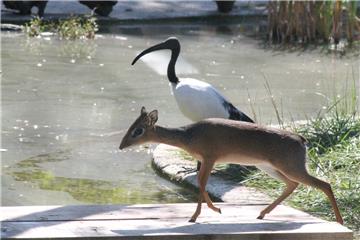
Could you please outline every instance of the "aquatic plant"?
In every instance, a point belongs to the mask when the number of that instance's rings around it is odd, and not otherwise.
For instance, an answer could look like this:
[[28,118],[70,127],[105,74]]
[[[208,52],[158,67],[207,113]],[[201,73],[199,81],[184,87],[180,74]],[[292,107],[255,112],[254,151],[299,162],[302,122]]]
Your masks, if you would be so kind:
[[342,40],[346,41],[350,44],[359,37],[360,27],[360,20],[357,16],[357,1],[335,0],[337,1],[269,1],[268,6],[268,37],[270,42],[275,43],[300,43],[304,44],[311,43],[331,43],[338,44]]
[[60,20],[58,26],[58,33],[60,37],[60,38],[69,39],[75,39],[84,38],[93,39],[98,28],[95,17],[73,17],[68,19],[62,20]]
[[35,37],[40,35],[41,33],[46,32],[55,32],[56,30],[56,28],[54,22],[46,22],[39,17],[35,17],[28,23],[26,23],[24,29],[28,36],[31,37]]
[[45,32],[49,32],[54,33],[58,35],[60,39],[72,40],[79,39],[93,39],[95,36],[95,34],[98,30],[98,26],[96,22],[96,18],[92,16],[73,16],[67,19],[51,20],[45,20],[38,17],[33,18],[29,23],[25,24],[25,31],[29,37],[36,37],[40,35]]

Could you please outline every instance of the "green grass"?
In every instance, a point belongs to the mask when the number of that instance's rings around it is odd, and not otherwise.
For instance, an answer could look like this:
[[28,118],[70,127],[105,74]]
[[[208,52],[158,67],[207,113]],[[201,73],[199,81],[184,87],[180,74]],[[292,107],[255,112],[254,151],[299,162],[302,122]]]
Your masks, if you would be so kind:
[[[328,108],[327,112],[323,114],[319,114],[315,119],[310,120],[305,124],[299,126],[293,125],[293,130],[305,137],[308,141],[308,169],[311,174],[325,180],[331,184],[346,226],[355,232],[359,240],[360,222],[360,176],[359,172],[360,168],[360,119],[357,114],[356,96],[356,90],[347,95],[347,99],[341,99]],[[329,220],[335,220],[334,213],[327,198],[320,190],[305,186],[301,186],[286,200],[286,204],[301,209],[314,215]],[[243,182],[246,186],[255,187],[265,192],[269,195],[275,198],[280,195],[284,188],[284,184],[273,179],[264,173],[257,171],[253,171]]]
[[[309,153],[308,169],[311,174],[327,181],[331,184],[339,206],[341,210],[346,226],[356,231],[360,231],[360,177],[359,173],[360,167],[360,136],[355,137],[350,137],[346,140],[331,147],[325,153],[319,154],[314,148],[310,148]],[[333,211],[326,196],[320,191],[306,186],[301,186],[291,196],[286,202],[290,205],[320,217],[330,220],[335,220]],[[264,191],[274,198],[280,195],[284,188],[284,184],[275,180],[263,173],[256,171],[245,182],[245,186],[255,187]]]

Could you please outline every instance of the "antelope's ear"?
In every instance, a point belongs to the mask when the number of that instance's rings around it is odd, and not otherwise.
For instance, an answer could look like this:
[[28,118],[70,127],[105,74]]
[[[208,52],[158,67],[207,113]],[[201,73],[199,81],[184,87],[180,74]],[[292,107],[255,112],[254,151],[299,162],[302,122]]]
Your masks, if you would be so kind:
[[148,118],[148,125],[150,126],[154,126],[158,119],[158,111],[156,110],[155,110],[151,111],[151,112],[147,114]]
[[141,115],[144,114],[146,114],[147,113],[145,108],[144,105],[141,109]]

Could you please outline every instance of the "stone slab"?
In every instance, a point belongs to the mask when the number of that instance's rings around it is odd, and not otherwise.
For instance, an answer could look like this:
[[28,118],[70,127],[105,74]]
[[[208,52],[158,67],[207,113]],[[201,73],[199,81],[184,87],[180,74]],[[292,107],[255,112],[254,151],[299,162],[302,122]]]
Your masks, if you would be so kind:
[[262,221],[255,218],[265,205],[247,205],[223,203],[215,203],[223,209],[221,215],[210,210],[204,204],[202,213],[198,219],[197,223],[189,223],[188,221],[197,204],[191,204],[113,205],[51,206],[1,207],[1,239],[89,239],[169,239],[169,237],[176,237],[176,239],[281,239],[305,239],[309,240],[332,239],[352,239],[352,232],[344,226],[334,222],[327,222],[286,206],[281,205]]

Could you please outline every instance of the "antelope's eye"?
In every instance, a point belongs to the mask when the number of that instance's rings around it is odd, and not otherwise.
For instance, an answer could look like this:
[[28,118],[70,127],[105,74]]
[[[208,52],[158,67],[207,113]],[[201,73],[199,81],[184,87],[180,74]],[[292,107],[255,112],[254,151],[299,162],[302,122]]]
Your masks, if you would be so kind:
[[144,129],[142,128],[136,128],[132,133],[132,137],[136,137],[144,133]]

